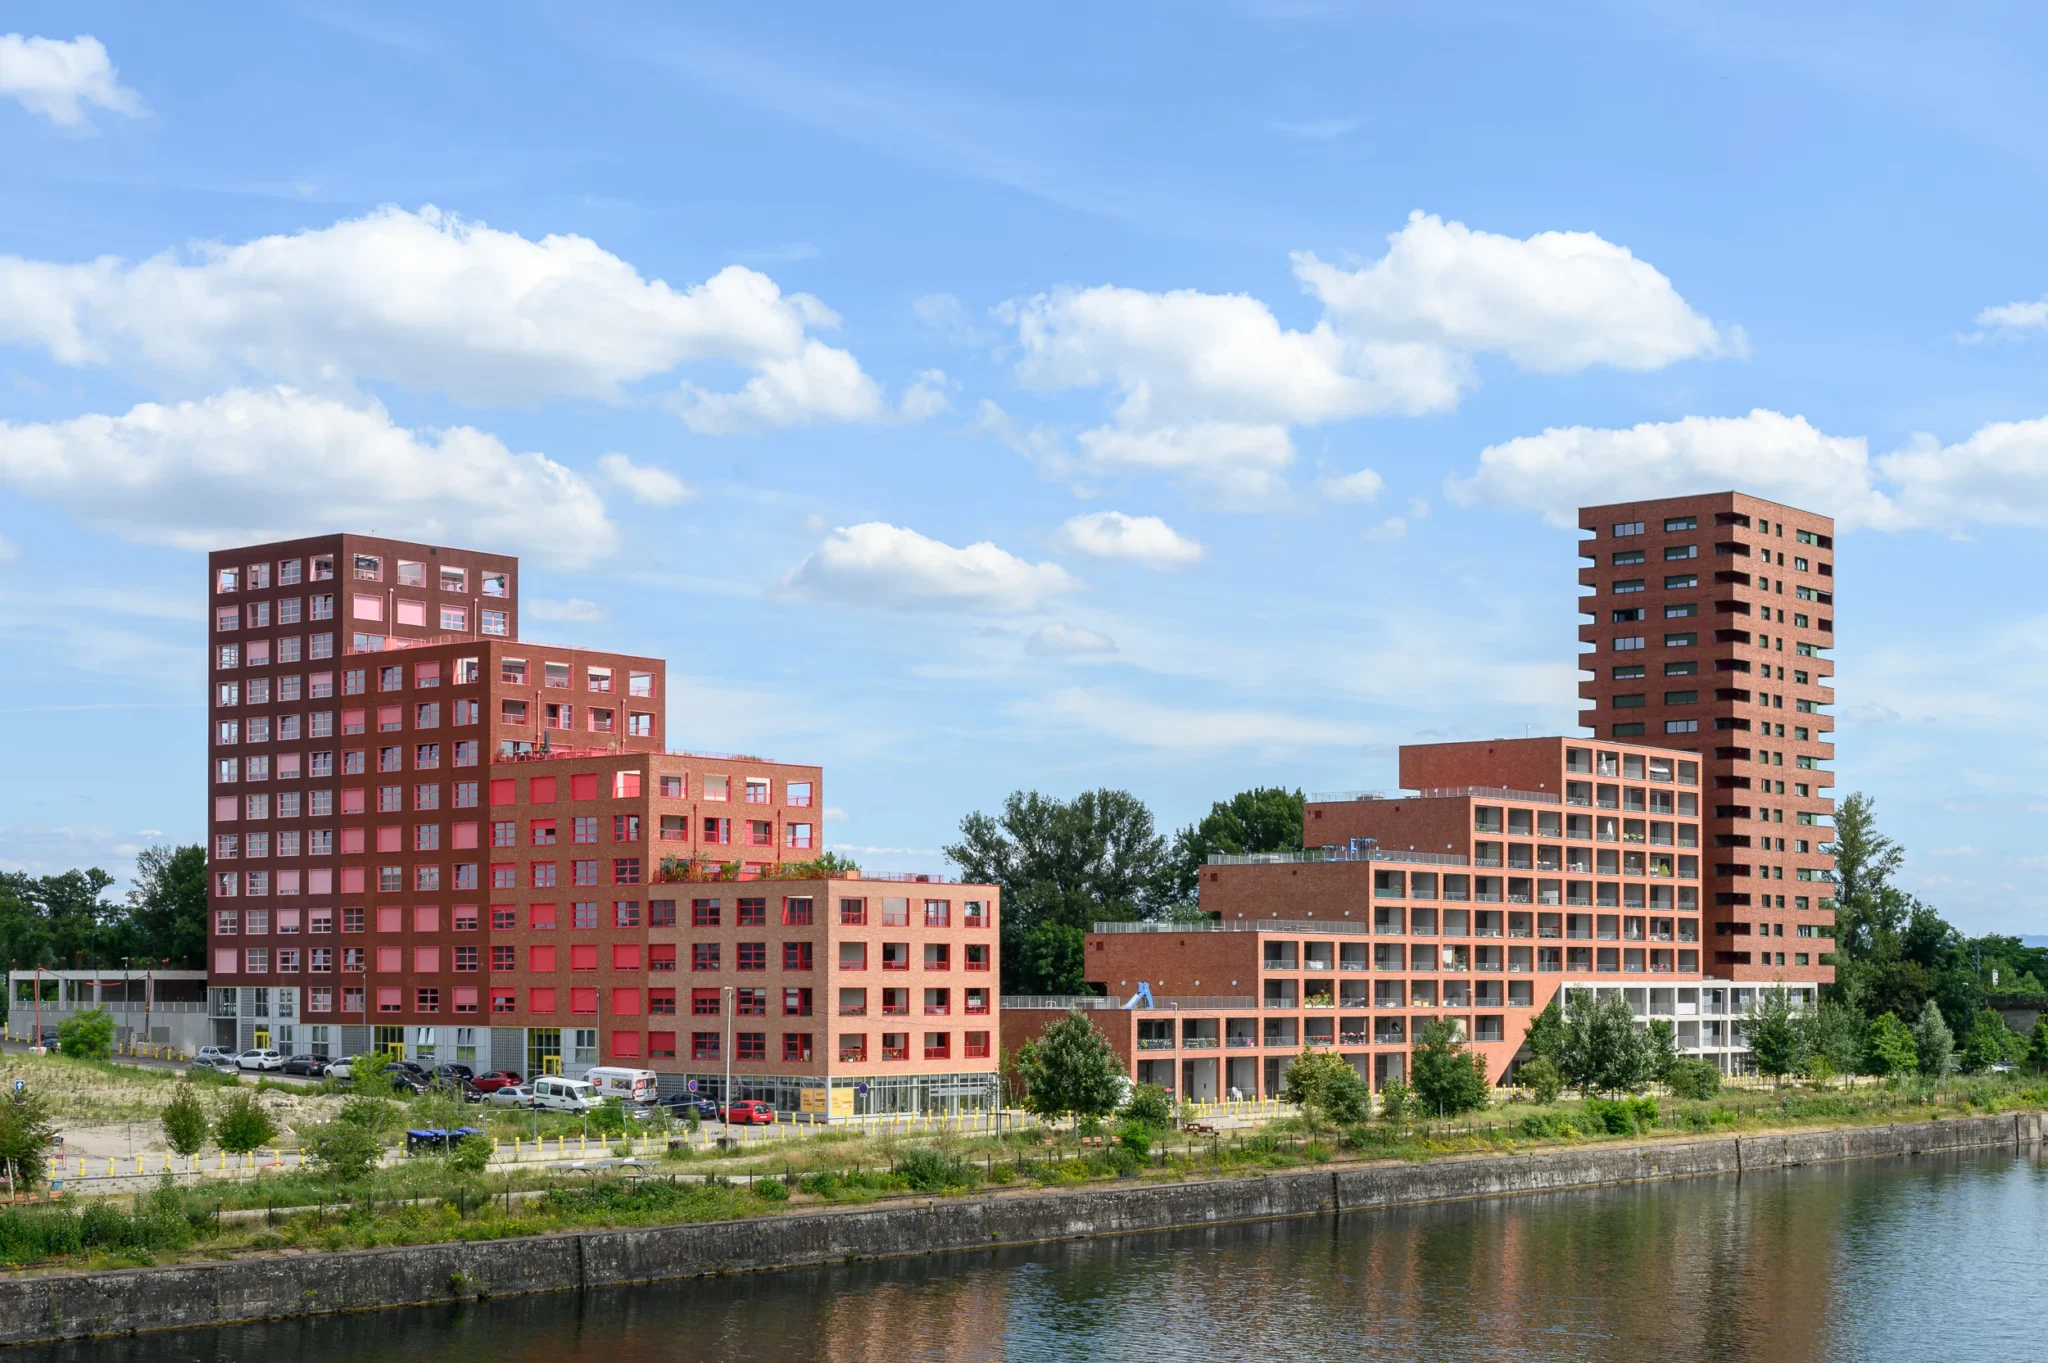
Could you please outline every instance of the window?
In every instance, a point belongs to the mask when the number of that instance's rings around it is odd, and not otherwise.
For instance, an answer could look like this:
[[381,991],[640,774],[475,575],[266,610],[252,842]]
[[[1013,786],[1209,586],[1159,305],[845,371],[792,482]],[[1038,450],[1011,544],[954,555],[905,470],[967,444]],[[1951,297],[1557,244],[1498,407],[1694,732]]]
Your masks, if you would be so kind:
[[784,942],[783,947],[783,969],[789,971],[808,971],[813,969],[813,944],[809,942]]
[[1698,519],[1694,516],[1668,517],[1664,522],[1664,530],[1668,533],[1696,529]]
[[1646,642],[1644,636],[1617,637],[1613,642],[1613,650],[1618,651],[1630,651],[1643,649]]
[[766,897],[741,897],[737,902],[736,926],[766,926]]
[[629,672],[629,695],[636,697],[650,697],[654,696],[653,674],[646,672]]
[[1671,619],[1696,617],[1700,611],[1697,603],[1680,603],[1676,604],[1667,604],[1664,608],[1664,618]]
[[[725,845],[730,843],[730,820],[725,818],[707,817],[703,821],[702,842],[709,844]],[[228,780],[235,779],[231,775],[222,778]],[[232,766],[232,758],[228,763]]]
[[1646,588],[1645,580],[1641,579],[1626,579],[1615,581],[1612,585],[1613,594],[1630,594],[1643,592]]
[[718,971],[720,967],[720,944],[713,942],[696,942],[691,944],[692,971]]
[[809,897],[785,897],[784,901],[782,922],[786,926],[810,926],[813,921],[813,899]]
[[615,927],[624,928],[640,926],[640,903],[636,901],[615,901]]
[[1696,646],[1698,637],[1696,633],[1669,633],[1664,636],[1664,647],[1689,647]]
[[1669,734],[1689,734],[1698,732],[1698,719],[1673,719],[1664,721],[1664,733]]
[[1641,621],[1646,618],[1646,611],[1642,608],[1638,607],[1621,610],[1611,611],[1611,619],[1613,623],[1623,623]]
[[617,885],[632,885],[641,883],[641,859],[637,857],[614,858],[612,884]]
[[720,925],[721,909],[721,901],[716,899],[697,899],[692,901],[692,927],[716,927]]
[[1612,528],[1613,537],[1620,538],[1644,534],[1645,523],[1641,522],[1615,523]]
[[840,922],[842,926],[865,926],[867,921],[866,899],[862,898],[843,898],[840,903]]
[[813,846],[812,825],[808,823],[789,823],[785,830],[785,844],[792,849],[809,849]]
[[592,930],[597,927],[597,914],[598,906],[595,901],[580,901],[572,904],[572,929]]
[[1664,705],[1687,705],[1696,704],[1698,700],[1698,693],[1694,691],[1666,691],[1664,695]]
[[508,634],[508,613],[504,611],[484,609],[479,612],[481,633],[488,636],[504,636]]
[[765,971],[767,967],[767,951],[765,942],[737,943],[736,950],[736,969],[743,971]]
[[1698,557],[1698,547],[1694,545],[1684,545],[1680,546],[1667,546],[1664,550],[1663,556],[1666,561],[1672,561],[1692,559]]
[[1612,708],[1639,708],[1645,705],[1646,698],[1644,693],[1618,694],[1612,698]]
[[1612,725],[1612,737],[1619,739],[1639,737],[1644,736],[1646,726],[1642,723],[1624,723]]
[[628,713],[628,736],[645,737],[652,737],[654,715],[650,712],[641,712],[636,711]]

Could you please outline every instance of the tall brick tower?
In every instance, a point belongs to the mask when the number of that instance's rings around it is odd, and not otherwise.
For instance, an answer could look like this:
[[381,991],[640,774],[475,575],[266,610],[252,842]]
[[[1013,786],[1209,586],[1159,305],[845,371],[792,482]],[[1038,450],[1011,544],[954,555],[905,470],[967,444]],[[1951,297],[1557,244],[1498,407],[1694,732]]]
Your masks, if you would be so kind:
[[1599,737],[1698,751],[1703,761],[1705,969],[1709,976],[1740,982],[1824,983],[1834,980],[1833,967],[1820,964],[1833,916],[1832,858],[1818,849],[1832,838],[1834,591],[1833,520],[1734,491],[1582,508],[1580,627],[1583,724]]

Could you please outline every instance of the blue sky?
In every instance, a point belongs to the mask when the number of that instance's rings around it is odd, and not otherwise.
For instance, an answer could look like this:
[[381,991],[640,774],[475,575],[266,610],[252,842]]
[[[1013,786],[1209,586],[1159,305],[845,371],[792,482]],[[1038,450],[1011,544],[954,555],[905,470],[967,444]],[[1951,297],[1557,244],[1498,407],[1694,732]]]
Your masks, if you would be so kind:
[[1172,828],[1254,782],[1327,790],[1391,786],[1399,742],[1569,730],[1575,721],[1573,506],[1629,496],[1737,487],[1839,516],[1839,774],[1911,848],[1907,880],[1969,929],[2040,930],[2044,620],[2035,578],[2048,511],[2048,263],[2038,247],[2048,143],[2039,15],[2019,6],[1548,5],[1279,4],[861,8],[278,6],[220,16],[148,6],[10,4],[0,37],[0,637],[14,758],[0,787],[0,864],[51,870],[201,833],[201,548],[340,527],[477,544],[525,559],[529,635],[668,657],[671,743],[825,764],[831,841],[876,868],[933,867],[962,815],[1019,788],[1130,787]]

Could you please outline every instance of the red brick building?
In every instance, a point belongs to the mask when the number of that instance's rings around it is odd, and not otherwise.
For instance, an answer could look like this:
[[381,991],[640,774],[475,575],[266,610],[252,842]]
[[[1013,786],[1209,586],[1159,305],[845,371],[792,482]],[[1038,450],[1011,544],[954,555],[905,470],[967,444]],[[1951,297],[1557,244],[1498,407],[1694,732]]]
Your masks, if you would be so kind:
[[1733,981],[1831,983],[1834,969],[1821,963],[1833,922],[1832,857],[1819,849],[1831,838],[1835,559],[1832,519],[1742,494],[1726,492],[1586,508],[1580,514],[1582,570],[1581,685],[1585,724],[1601,739],[1657,743],[1686,750],[1701,762],[1708,798],[1702,810],[1709,974]]
[[[517,560],[438,546],[338,535],[218,552],[209,560],[209,985],[218,1041],[339,1055],[382,1049],[420,1060],[542,1073],[612,1062],[653,1068],[722,1092],[728,1058],[738,1093],[820,1113],[957,1107],[993,1101],[997,892],[919,877],[915,891],[880,880],[822,881],[804,867],[822,854],[822,770],[747,756],[666,751],[665,670],[660,660],[541,644],[519,638]],[[877,973],[902,969],[865,995],[869,949]]]

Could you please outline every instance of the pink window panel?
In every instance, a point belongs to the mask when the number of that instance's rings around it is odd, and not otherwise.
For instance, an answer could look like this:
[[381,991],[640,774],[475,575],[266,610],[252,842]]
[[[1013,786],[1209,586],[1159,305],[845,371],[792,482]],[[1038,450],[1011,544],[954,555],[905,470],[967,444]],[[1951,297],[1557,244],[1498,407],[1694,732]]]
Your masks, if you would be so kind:
[[216,797],[215,808],[215,817],[217,821],[233,821],[239,818],[239,802],[237,797],[231,796]]
[[288,753],[277,756],[277,778],[281,780],[298,779],[301,774],[301,759],[299,754]]
[[472,849],[478,847],[479,826],[475,823],[459,823],[452,825],[452,847],[458,849]]
[[233,948],[215,950],[215,974],[231,975],[238,972],[238,952]]
[[343,868],[340,873],[340,894],[361,894],[364,889],[364,868]]
[[381,597],[365,593],[359,593],[354,596],[353,607],[354,617],[362,620],[381,621],[383,617],[383,601]]
[[611,992],[612,1013],[616,1015],[638,1015],[641,1011],[641,994],[638,988],[613,988]]
[[276,913],[276,923],[277,931],[282,934],[295,934],[301,930],[301,911],[297,909],[279,909]]
[[334,873],[327,869],[317,869],[307,872],[307,893],[314,895],[322,895],[333,894]]
[[402,828],[395,826],[385,826],[377,828],[377,849],[380,853],[389,852],[397,852],[401,850]]
[[276,893],[280,895],[298,895],[301,891],[301,873],[296,870],[282,870],[277,873]]
[[420,933],[430,933],[439,931],[439,906],[416,906],[414,910],[414,918],[413,931]]
[[414,673],[416,686],[438,685],[440,677],[440,664],[436,662],[426,662],[415,665]]
[[596,1015],[597,1010],[597,1001],[598,991],[594,988],[573,988],[570,992],[571,997],[570,1010],[572,1014]]
[[250,641],[247,647],[247,664],[252,667],[269,665],[270,657],[270,643],[266,640]]
[[377,948],[377,969],[379,973],[398,973],[402,968],[402,949],[398,947],[393,946]]
[[399,600],[396,609],[396,623],[401,626],[426,627],[426,607],[425,602]]
[[622,1031],[613,1031],[612,1036],[612,1053],[614,1058],[638,1058],[641,1053],[641,1037],[638,1032]]
[[454,988],[454,1010],[458,1012],[477,1012],[479,990],[475,986]]
[[377,910],[377,931],[381,933],[395,933],[402,930],[402,911],[399,907],[385,906]]
[[365,830],[359,827],[351,827],[340,830],[340,850],[343,855],[362,854],[365,850]]
[[439,948],[431,946],[414,947],[414,969],[415,973],[430,974],[439,972]]
[[401,989],[396,987],[379,987],[377,991],[378,1008],[380,1012],[391,1011],[401,1011]]
[[361,788],[344,788],[342,792],[341,811],[344,815],[351,814],[361,814],[365,812],[365,791]]

